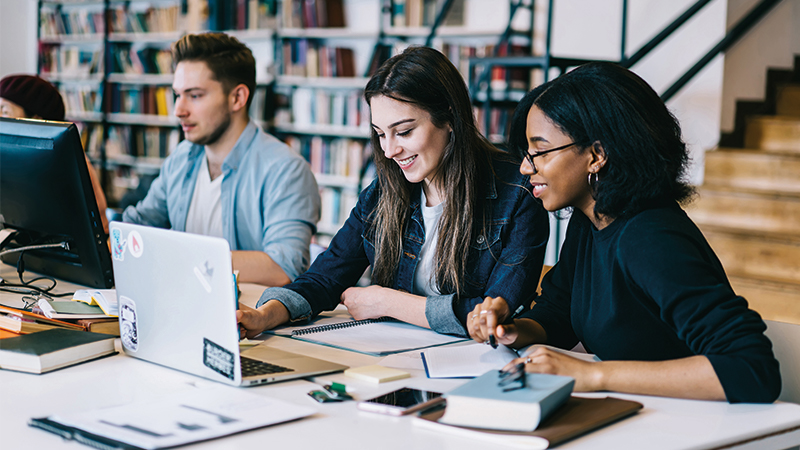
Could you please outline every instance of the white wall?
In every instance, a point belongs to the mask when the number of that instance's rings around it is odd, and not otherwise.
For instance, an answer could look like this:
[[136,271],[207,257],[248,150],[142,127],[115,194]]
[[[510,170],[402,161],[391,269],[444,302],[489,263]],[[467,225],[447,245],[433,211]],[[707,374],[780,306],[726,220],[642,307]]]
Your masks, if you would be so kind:
[[[767,68],[792,68],[795,55],[800,55],[800,0],[783,0],[768,13],[754,29],[726,53],[724,67],[725,73],[722,94],[722,103],[721,130],[727,132],[733,131],[735,114],[735,101],[740,100],[764,100]],[[733,25],[753,7],[757,0],[728,0],[727,22],[729,27]]]
[[19,73],[36,73],[37,67],[37,16],[36,12],[37,0],[0,0],[0,78],[10,74]]
[[[620,59],[621,0],[557,0],[553,17],[552,54],[559,56],[582,57],[615,60]],[[714,0],[673,35],[632,68],[660,94],[664,91],[723,37],[725,32],[727,0]],[[721,107],[723,57],[715,59],[667,104],[682,124],[684,138],[689,147],[692,160],[689,176],[691,181],[697,184],[702,182],[704,152],[718,144]],[[626,47],[627,55],[631,55],[696,1],[694,0],[629,0],[628,5],[628,26]]]

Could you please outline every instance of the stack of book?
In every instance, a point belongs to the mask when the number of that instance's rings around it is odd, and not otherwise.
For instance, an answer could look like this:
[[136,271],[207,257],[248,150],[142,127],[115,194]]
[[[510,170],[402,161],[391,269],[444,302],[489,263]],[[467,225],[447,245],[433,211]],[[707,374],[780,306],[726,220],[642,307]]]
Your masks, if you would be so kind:
[[33,311],[24,310],[7,307],[0,307],[0,329],[4,330],[1,337],[11,337],[55,329],[67,329],[81,331],[91,331],[119,336],[119,328],[116,295],[114,290],[80,290],[75,293],[73,300],[58,300],[40,299]]

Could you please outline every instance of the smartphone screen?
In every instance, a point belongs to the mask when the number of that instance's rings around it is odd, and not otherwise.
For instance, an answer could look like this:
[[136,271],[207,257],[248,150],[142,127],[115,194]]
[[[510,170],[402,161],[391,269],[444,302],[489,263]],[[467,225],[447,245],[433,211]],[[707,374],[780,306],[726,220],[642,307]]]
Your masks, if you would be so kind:
[[442,394],[438,392],[426,391],[410,388],[402,388],[392,392],[367,400],[359,402],[359,408],[365,410],[389,414],[398,415],[406,414],[436,403],[442,400]]

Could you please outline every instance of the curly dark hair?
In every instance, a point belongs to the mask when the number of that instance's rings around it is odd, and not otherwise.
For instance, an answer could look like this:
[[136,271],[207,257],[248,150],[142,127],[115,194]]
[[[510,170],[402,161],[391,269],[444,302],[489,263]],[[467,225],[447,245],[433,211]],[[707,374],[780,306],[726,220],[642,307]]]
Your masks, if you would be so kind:
[[[528,150],[526,131],[528,111],[536,105],[554,125],[576,142],[587,143],[601,143],[608,160],[599,173],[598,182],[594,185],[595,215],[601,214],[612,218],[629,217],[645,209],[671,201],[681,203],[688,201],[694,193],[694,188],[685,181],[685,174],[689,159],[679,123],[653,89],[636,74],[616,64],[603,62],[596,62],[583,65],[530,91],[519,103],[513,116],[509,140],[509,149],[521,159]],[[580,153],[588,150],[587,146],[574,149]]]

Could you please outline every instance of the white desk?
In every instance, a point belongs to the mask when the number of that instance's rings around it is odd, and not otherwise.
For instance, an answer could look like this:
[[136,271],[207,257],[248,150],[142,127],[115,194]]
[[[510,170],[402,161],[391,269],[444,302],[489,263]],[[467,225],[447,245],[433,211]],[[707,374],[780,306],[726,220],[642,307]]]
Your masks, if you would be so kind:
[[[27,419],[78,410],[100,408],[136,401],[156,399],[163,394],[188,389],[199,389],[218,384],[119,354],[115,356],[41,375],[0,371],[0,449],[80,449],[89,448],[27,425]],[[706,449],[710,448],[763,449],[783,449],[800,445],[800,405],[782,403],[771,405],[731,405],[721,402],[704,402],[619,394],[614,396],[639,401],[645,408],[636,415],[562,445],[559,449]],[[499,445],[444,434],[416,427],[408,416],[398,418],[358,411],[354,402],[318,404],[305,394],[318,386],[304,379],[246,389],[254,393],[317,408],[318,414],[300,420],[193,445],[191,449],[284,448],[329,450],[363,448],[398,449],[442,449],[463,450],[495,448]],[[376,385],[349,378],[340,373],[319,378],[341,382],[354,389],[356,398],[366,398],[406,386],[445,391],[461,384],[465,380],[430,380],[420,371],[411,371],[414,378]],[[377,363],[380,358],[329,348],[291,339],[273,336],[266,339],[264,344],[354,366]],[[252,304],[261,289],[245,285],[243,302]],[[12,300],[9,294],[2,294],[2,303]]]

